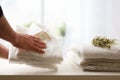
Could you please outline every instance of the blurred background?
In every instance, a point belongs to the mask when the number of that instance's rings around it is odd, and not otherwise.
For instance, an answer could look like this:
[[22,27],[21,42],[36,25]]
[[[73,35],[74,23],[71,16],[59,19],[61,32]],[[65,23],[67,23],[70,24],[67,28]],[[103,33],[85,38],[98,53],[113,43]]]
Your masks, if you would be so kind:
[[7,0],[3,0],[2,5],[2,7],[6,16],[6,17],[14,29],[17,25],[21,25],[27,27],[29,27],[30,26],[32,22],[36,22],[47,27],[51,32],[53,35],[62,40],[64,40],[65,46],[66,44],[65,49],[67,45],[68,46],[67,49],[70,46],[78,44],[89,44],[92,38],[96,36],[96,35],[107,36],[119,39],[120,37],[119,29],[120,23],[120,4],[119,6],[120,1],[118,0],[11,0],[13,1]]
[[59,30],[61,30],[60,36],[64,36],[64,32],[62,33],[63,30],[62,30],[65,26],[65,1],[63,0],[15,0],[11,1],[7,0],[2,0],[4,1],[3,4],[2,9],[3,7],[4,13],[12,26],[15,27],[17,25],[22,25],[28,27],[30,26],[32,22],[36,22],[49,28],[52,33],[56,36],[59,36]]
[[81,45],[86,44],[90,44],[91,40],[97,35],[103,36],[107,36],[112,38],[116,38],[120,40],[120,0],[11,0],[3,0],[2,5],[3,10],[6,17],[14,29],[17,25],[21,25],[25,27],[29,27],[30,26],[32,22],[36,22],[47,27],[51,32],[54,36],[55,36],[60,40],[62,40],[63,44],[63,55],[67,49],[72,46],[78,45],[79,44]]

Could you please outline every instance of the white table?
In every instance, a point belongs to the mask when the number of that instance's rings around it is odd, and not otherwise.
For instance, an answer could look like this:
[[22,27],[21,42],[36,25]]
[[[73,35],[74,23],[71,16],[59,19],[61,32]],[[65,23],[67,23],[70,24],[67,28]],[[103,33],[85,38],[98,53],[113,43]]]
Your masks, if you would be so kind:
[[58,70],[57,71],[55,70],[46,69],[42,68],[37,68],[25,65],[19,64],[8,64],[10,63],[6,60],[4,60],[0,59],[0,75],[120,75],[120,72],[86,72],[79,69],[81,68],[79,68],[72,63],[70,63],[67,61],[63,63],[60,65]]
[[[24,80],[24,77],[28,80],[28,79],[31,80],[38,78],[38,80],[39,80],[40,77],[41,80],[43,79],[52,80],[51,77],[55,78],[54,77],[54,76],[59,78],[59,80],[64,80],[62,79],[66,80],[66,78],[70,80],[77,80],[75,79],[82,80],[102,80],[100,79],[105,80],[120,80],[120,72],[85,72],[81,70],[76,66],[74,65],[75,64],[68,61],[66,61],[60,65],[58,71],[54,70],[39,68],[37,68],[29,66],[18,64],[9,64],[7,60],[4,60],[0,59],[0,75],[9,75],[11,76],[11,75],[13,76],[14,74],[15,77],[11,77],[13,78],[10,77],[11,80],[16,79],[14,78],[17,76],[21,79],[23,78]],[[9,78],[9,76],[4,78],[2,79],[7,79],[5,78],[9,79]],[[19,76],[22,75],[23,75],[23,77]],[[60,76],[64,76],[65,77],[60,77]],[[40,76],[35,76],[38,75]],[[72,75],[72,79],[71,77]],[[25,77],[26,76],[28,77]]]

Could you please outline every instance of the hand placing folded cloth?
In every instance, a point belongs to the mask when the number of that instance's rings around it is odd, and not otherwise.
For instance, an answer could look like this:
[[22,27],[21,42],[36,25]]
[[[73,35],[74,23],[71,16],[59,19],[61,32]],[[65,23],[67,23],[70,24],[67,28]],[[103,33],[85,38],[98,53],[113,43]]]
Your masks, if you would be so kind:
[[119,45],[113,46],[109,49],[99,48],[100,47],[95,47],[91,45],[87,46],[86,44],[86,46],[82,46],[76,47],[67,53],[70,55],[71,55],[71,59],[85,71],[120,71],[120,50]]
[[40,38],[41,39],[45,42],[46,42],[47,46],[47,48],[45,50],[45,54],[42,54],[32,51],[21,50],[15,47],[11,46],[9,53],[9,61],[12,62],[17,63],[30,65],[35,67],[39,67],[53,69],[57,69],[57,64],[60,64],[63,59],[62,58],[62,49],[60,45],[54,37],[45,29],[41,26],[36,24],[32,24],[29,28],[22,31],[21,29],[22,34],[23,33],[26,33]]

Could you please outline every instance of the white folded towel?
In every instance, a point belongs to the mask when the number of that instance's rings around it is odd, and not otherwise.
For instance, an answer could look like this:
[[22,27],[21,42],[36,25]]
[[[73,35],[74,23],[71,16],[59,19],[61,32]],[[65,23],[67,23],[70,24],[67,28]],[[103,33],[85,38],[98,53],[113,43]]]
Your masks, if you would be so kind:
[[89,59],[82,61],[80,64],[81,68],[85,71],[112,71],[116,72],[120,71],[120,59],[118,60],[104,59],[92,59],[88,60]]
[[120,71],[120,50],[119,45],[113,46],[109,49],[105,49],[97,47],[95,47],[91,45],[87,46],[87,45],[85,46],[81,46],[83,47],[79,46],[75,47],[71,49],[71,50],[67,52],[68,55],[66,56],[70,56],[70,57],[76,64],[77,65],[83,70],[86,71],[113,71],[117,72],[115,71]]
[[[21,33],[26,33],[32,35],[37,35],[37,37],[39,37],[43,39],[46,43],[47,45],[47,49],[45,49],[45,54],[41,54],[33,51],[21,51],[17,48],[12,46],[11,47],[9,51],[9,61],[12,62],[17,63],[26,64],[36,67],[40,67],[52,69],[57,69],[57,64],[60,64],[63,59],[62,56],[62,49],[60,45],[54,37],[50,34],[48,34],[50,33],[45,31],[47,30],[45,30],[39,26],[35,24],[32,24],[29,29],[21,31],[23,32]],[[43,33],[44,31],[45,33],[45,34]]]
[[119,48],[120,45],[113,46],[109,49],[107,49],[91,46],[93,45],[88,45],[90,46],[82,46],[80,50],[79,48],[80,55],[81,55],[83,59],[120,59],[120,46]]

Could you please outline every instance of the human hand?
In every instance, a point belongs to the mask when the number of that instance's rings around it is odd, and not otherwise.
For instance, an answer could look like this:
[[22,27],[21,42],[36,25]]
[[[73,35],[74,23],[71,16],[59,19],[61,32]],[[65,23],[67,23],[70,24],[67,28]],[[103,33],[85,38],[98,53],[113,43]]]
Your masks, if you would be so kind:
[[22,49],[30,50],[38,52],[42,54],[45,53],[43,49],[47,48],[46,47],[46,45],[43,41],[39,40],[41,39],[30,35],[24,34],[19,34],[17,33],[16,37],[14,41],[16,42],[12,43],[14,46]]

